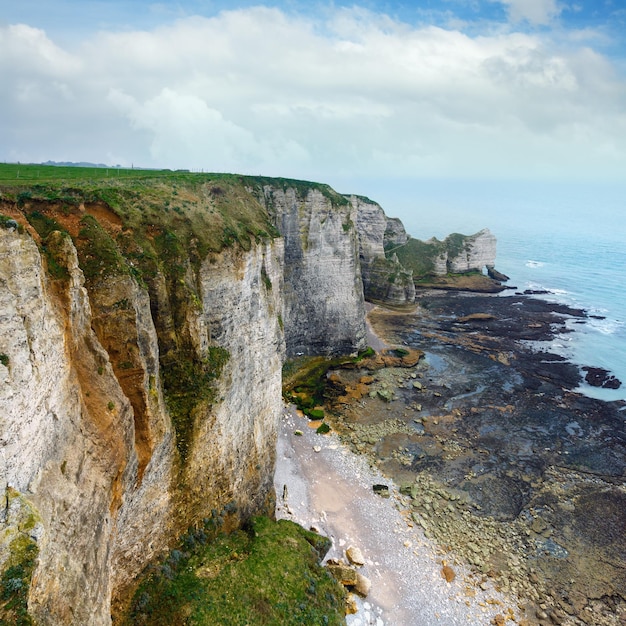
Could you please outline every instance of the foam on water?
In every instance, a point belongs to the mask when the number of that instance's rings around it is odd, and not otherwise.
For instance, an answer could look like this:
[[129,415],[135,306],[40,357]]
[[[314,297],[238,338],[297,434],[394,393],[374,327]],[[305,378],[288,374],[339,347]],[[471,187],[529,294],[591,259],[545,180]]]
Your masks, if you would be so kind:
[[555,339],[550,348],[581,366],[592,366],[607,369],[623,382],[618,390],[594,388],[584,382],[578,390],[595,398],[609,400],[626,399],[626,323],[624,316],[626,309],[626,283],[623,279],[623,270],[626,266],[626,253],[619,241],[608,241],[603,237],[588,233],[584,236],[570,233],[561,233],[557,236],[539,235],[529,237],[513,236],[505,234],[498,237],[497,267],[511,277],[511,282],[521,290],[541,292],[533,296],[585,310],[589,316],[583,324],[573,323],[569,326],[573,332]]

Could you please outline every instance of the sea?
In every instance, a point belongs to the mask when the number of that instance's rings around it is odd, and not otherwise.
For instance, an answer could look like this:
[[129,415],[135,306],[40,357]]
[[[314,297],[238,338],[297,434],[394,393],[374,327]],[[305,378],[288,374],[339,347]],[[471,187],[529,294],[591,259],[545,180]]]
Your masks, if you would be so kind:
[[[549,293],[534,296],[584,309],[590,315],[584,323],[571,323],[572,332],[560,335],[547,347],[578,365],[605,368],[623,382],[617,390],[592,387],[586,383],[581,384],[579,391],[589,396],[605,400],[626,400],[626,184],[543,184],[456,182],[424,181],[423,185],[415,186],[409,201],[396,197],[400,217],[411,235],[423,240],[435,236],[440,239],[453,232],[472,234],[486,227],[497,237],[496,268],[511,278],[508,284],[518,289],[504,292],[499,297],[529,289]],[[394,216],[393,211],[383,205],[388,215]]]

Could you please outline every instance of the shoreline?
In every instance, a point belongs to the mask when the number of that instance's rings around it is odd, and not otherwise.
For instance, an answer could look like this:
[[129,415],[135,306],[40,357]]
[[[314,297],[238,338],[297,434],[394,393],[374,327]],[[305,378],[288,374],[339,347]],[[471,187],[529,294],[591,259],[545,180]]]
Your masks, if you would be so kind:
[[[493,624],[497,615],[518,624],[613,625],[626,619],[626,576],[621,575],[618,563],[626,561],[626,549],[621,535],[600,546],[595,528],[611,536],[610,527],[626,524],[620,485],[626,472],[626,457],[619,437],[626,436],[619,402],[606,403],[581,395],[576,386],[580,370],[560,356],[530,351],[530,342],[546,341],[567,330],[565,318],[575,319],[585,313],[558,304],[526,298],[430,293],[420,297],[420,306],[406,313],[369,305],[367,315],[368,339],[375,339],[382,350],[401,345],[425,350],[426,356],[412,371],[387,368],[372,372],[371,393],[348,404],[327,407],[333,415],[328,421],[353,456],[383,472],[387,485],[395,481],[393,500],[416,529],[426,531],[430,548],[430,571],[441,577],[441,561],[447,559],[479,576],[479,586],[492,585],[509,594],[488,620],[484,613],[470,624]],[[306,432],[308,451],[318,465],[326,452],[326,444],[311,443],[328,437]],[[334,370],[333,379],[355,380],[356,372]],[[306,481],[317,480],[315,466],[300,469]],[[432,611],[428,619],[413,622],[418,626],[440,623]],[[348,624],[377,624],[360,621],[358,615]],[[384,620],[386,605],[383,599],[379,618]],[[311,452],[313,444],[322,447],[319,453]],[[376,395],[384,389],[386,402]],[[543,415],[551,417],[542,427]]]
[[[407,502],[390,479],[370,466],[366,457],[354,454],[335,434],[321,435],[307,427],[307,417],[298,417],[293,407],[287,407],[280,425],[275,480],[277,497],[276,518],[293,520],[305,528],[313,528],[332,539],[332,547],[324,560],[345,558],[345,550],[351,545],[360,548],[365,558],[365,565],[358,570],[372,582],[371,591],[365,599],[357,599],[358,613],[346,617],[348,626],[430,626],[435,624],[458,625],[471,623],[477,626],[492,624],[497,615],[519,615],[518,598],[497,591],[493,584],[476,575],[453,554],[444,550],[426,537],[422,528],[407,515]],[[374,493],[372,485],[381,483],[390,486],[390,497],[386,499]],[[443,564],[453,569],[455,578],[449,583],[442,574]],[[294,435],[298,429],[303,435]]]

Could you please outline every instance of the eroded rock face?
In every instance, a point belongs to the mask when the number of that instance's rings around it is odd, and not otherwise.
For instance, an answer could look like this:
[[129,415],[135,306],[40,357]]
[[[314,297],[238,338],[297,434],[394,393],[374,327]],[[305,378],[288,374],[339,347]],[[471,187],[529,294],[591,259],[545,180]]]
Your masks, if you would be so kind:
[[[377,204],[358,196],[350,196],[350,201],[357,211],[356,221],[359,240],[359,254],[364,294],[366,300],[382,302],[393,305],[406,305],[414,302],[415,290],[411,271],[407,270],[400,264],[392,249],[407,242],[408,236],[400,220],[387,218],[382,208]],[[391,250],[391,255],[386,255],[386,250]]]
[[385,248],[392,246],[403,245],[408,241],[409,237],[400,218],[392,218],[386,217],[386,226],[384,236],[384,244]]
[[496,255],[496,237],[486,228],[473,235],[468,236],[464,236],[458,245],[450,241],[453,235],[447,239],[448,247],[446,270],[451,273],[462,273],[474,270],[482,271],[486,267],[494,267]]
[[110,548],[123,488],[135,462],[132,443],[132,410],[113,373],[108,356],[91,329],[91,309],[71,241],[65,240],[68,279],[57,293],[47,280],[37,246],[29,236],[3,230],[0,234],[1,281],[0,296],[2,352],[10,357],[3,381],[0,408],[2,419],[3,492],[8,486],[20,492],[40,517],[42,529],[38,536],[39,560],[30,588],[29,608],[37,621],[43,624],[107,624],[110,620]]
[[350,202],[337,203],[316,189],[310,189],[303,195],[294,188],[280,189],[267,186],[264,190],[264,201],[285,241],[284,272],[284,293],[283,314],[287,355],[292,356],[303,354],[344,354],[354,352],[365,347],[364,301],[356,229],[357,210]]
[[[195,407],[188,449],[183,463],[163,393],[158,336],[167,334],[168,313],[153,314],[149,293],[128,275],[109,277],[86,290],[72,239],[56,233],[56,260],[68,273],[62,280],[49,280],[38,248],[30,235],[7,229],[0,231],[0,353],[6,356],[0,366],[0,395],[2,491],[17,493],[39,522],[30,532],[40,551],[29,595],[29,611],[40,624],[111,624],[111,609],[124,600],[135,576],[194,521],[228,505],[233,524],[253,512],[263,510],[271,496],[276,426],[281,407],[280,383],[284,346],[280,317],[282,302],[282,240],[253,244],[247,253],[236,246],[206,260],[198,274],[199,299],[190,299],[182,312],[190,345],[201,354],[217,345],[227,356],[220,379],[215,381],[214,398]],[[6,515],[0,521],[3,537],[14,540],[20,516]],[[156,276],[152,302],[167,295],[168,286]],[[12,558],[10,542],[0,548],[0,569]]]

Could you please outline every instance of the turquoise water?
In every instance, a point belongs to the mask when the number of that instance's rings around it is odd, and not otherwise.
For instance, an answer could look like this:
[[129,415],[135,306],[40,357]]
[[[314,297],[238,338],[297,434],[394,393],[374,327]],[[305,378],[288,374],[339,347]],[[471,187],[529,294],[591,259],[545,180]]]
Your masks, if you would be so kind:
[[626,248],[621,242],[604,237],[575,234],[557,237],[545,234],[533,237],[532,241],[512,234],[499,236],[497,267],[511,278],[510,282],[521,290],[529,289],[546,290],[551,293],[537,297],[565,303],[571,306],[584,309],[590,314],[604,319],[589,318],[584,324],[571,325],[575,332],[558,337],[552,344],[552,350],[568,357],[577,364],[602,367],[610,371],[623,382],[618,390],[597,389],[585,384],[579,389],[588,395],[604,399],[626,399]]
[[591,315],[604,317],[573,325],[575,332],[558,337],[551,346],[553,350],[566,356],[576,364],[606,368],[623,382],[618,390],[596,389],[584,383],[579,390],[588,395],[608,400],[626,399],[626,185],[543,185],[530,189],[520,184],[482,185],[464,182],[452,185],[435,182],[425,183],[405,207],[397,197],[395,204],[401,208],[395,214],[402,218],[409,233],[418,238],[443,237],[452,232],[471,234],[487,226],[498,239],[496,268],[511,277],[509,284],[524,289],[548,290],[551,294],[538,296],[584,309]]

